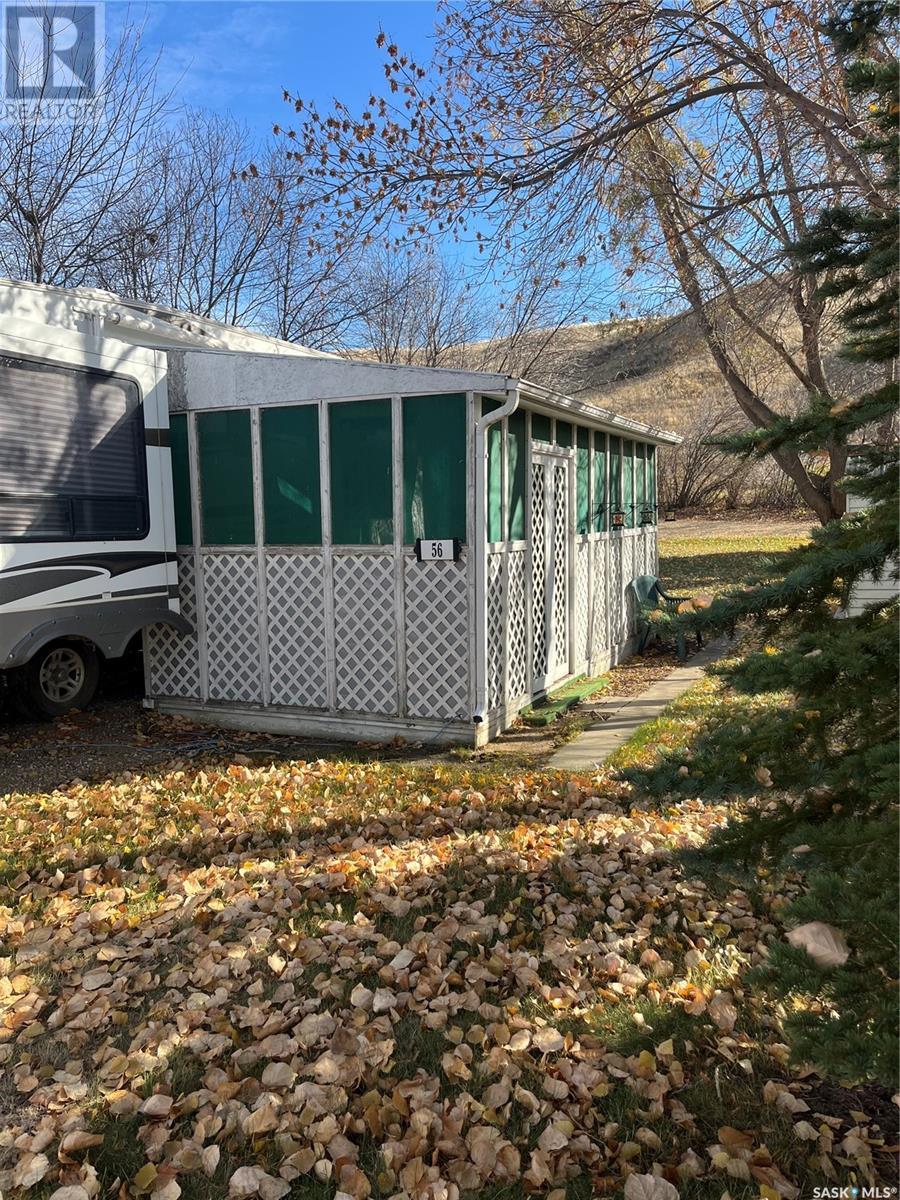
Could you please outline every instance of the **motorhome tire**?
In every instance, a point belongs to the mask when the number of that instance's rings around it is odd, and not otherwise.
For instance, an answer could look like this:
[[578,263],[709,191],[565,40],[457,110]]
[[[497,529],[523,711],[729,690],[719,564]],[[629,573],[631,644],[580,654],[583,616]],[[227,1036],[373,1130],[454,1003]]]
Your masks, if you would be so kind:
[[88,642],[72,641],[58,641],[43,647],[24,667],[23,691],[28,704],[39,718],[48,719],[61,715],[75,708],[84,709],[94,697],[99,679],[99,662],[96,650]]

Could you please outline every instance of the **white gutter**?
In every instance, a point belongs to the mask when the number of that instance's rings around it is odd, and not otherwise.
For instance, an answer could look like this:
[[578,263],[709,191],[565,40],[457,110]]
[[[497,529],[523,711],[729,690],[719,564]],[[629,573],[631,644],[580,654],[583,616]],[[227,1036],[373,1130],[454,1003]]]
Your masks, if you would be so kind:
[[487,429],[512,414],[518,408],[520,396],[517,382],[510,381],[511,386],[507,386],[505,402],[500,407],[480,417],[475,424],[475,607],[474,622],[475,644],[475,706],[473,721],[477,726],[484,721],[487,714],[487,612],[488,544],[487,509],[488,468],[486,438]]
[[635,436],[658,445],[679,445],[683,440],[682,435],[654,427],[638,420],[621,416],[611,411],[524,380],[520,380],[516,382],[524,396],[528,406],[541,410],[548,415],[559,416],[562,412],[576,420],[609,433]]

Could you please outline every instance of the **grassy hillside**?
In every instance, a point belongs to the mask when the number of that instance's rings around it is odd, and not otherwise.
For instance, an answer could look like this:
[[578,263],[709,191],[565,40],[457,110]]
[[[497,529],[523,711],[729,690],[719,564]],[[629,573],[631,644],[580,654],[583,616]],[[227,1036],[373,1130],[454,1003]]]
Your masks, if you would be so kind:
[[[720,404],[735,408],[735,400],[713,361],[692,314],[681,314],[669,317],[563,327],[536,364],[529,367],[529,377],[584,400],[602,405],[622,414],[681,432],[687,429],[701,407]],[[780,358],[757,340],[752,345],[738,340],[737,332],[731,348],[769,404],[780,411],[792,408],[804,395],[802,385]],[[854,384],[847,366],[837,355],[838,339],[829,332],[825,365],[833,389],[840,394]],[[788,348],[796,354],[800,339],[799,327],[784,320],[769,323]]]

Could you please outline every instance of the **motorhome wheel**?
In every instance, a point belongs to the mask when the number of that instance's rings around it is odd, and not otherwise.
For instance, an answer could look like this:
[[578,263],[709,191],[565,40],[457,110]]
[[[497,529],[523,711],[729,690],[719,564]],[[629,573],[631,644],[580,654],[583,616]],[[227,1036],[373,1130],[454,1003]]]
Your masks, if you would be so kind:
[[40,716],[49,718],[60,715],[74,708],[85,708],[96,692],[99,676],[99,664],[96,650],[87,643],[69,641],[53,643],[41,649],[24,668],[24,691],[29,705]]

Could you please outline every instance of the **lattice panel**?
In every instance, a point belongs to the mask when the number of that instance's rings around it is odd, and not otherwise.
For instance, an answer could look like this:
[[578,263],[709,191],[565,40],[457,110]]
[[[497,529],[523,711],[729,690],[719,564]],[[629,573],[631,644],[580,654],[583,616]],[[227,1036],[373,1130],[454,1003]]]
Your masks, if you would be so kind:
[[252,553],[217,553],[201,555],[203,573],[209,698],[214,700],[260,702],[262,698],[258,618],[259,608],[256,558]]
[[152,626],[148,631],[145,643],[150,675],[150,690],[152,695],[194,698],[200,696],[199,643],[196,632],[197,610],[193,554],[178,555],[177,564],[178,589],[181,613],[191,625],[194,632],[188,635],[180,635],[172,627],[161,624]]
[[647,538],[642,530],[634,540],[635,556],[634,565],[635,577],[649,573],[647,565]]
[[470,715],[467,571],[464,563],[417,562],[413,557],[405,559],[405,614],[408,715],[442,720],[465,719]]
[[609,544],[610,563],[609,578],[610,589],[609,596],[611,641],[613,646],[619,646],[624,640],[624,605],[622,559],[622,535],[614,535]]
[[393,560],[389,555],[349,554],[335,556],[333,570],[335,641],[338,707],[344,710],[392,715],[398,713],[397,654]]
[[649,528],[645,535],[646,556],[647,574],[658,575],[658,539],[656,527],[654,526]]
[[527,694],[528,686],[528,655],[526,609],[526,551],[510,551],[507,557],[508,583],[508,599],[507,612],[509,661],[508,684],[508,701],[515,702]]
[[271,553],[266,556],[266,579],[269,667],[272,704],[323,708],[327,706],[326,641],[324,598],[324,566],[321,554],[295,554]]
[[576,667],[590,658],[590,646],[589,642],[591,613],[591,569],[592,547],[590,542],[576,542],[575,553],[575,655]]
[[537,463],[532,465],[532,630],[533,671],[535,679],[543,679],[548,673],[549,646],[548,639],[545,532],[546,506],[543,465]]
[[553,666],[556,674],[568,671],[568,545],[567,522],[567,469],[563,466],[553,466],[552,600],[552,622]]
[[592,545],[593,556],[591,651],[592,658],[597,658],[602,650],[607,649],[609,642],[609,635],[607,619],[609,587],[608,565],[609,561],[608,542],[599,540]]
[[487,581],[487,679],[488,709],[492,710],[498,707],[503,699],[504,639],[504,600],[503,555],[499,553],[489,555]]
[[629,637],[634,627],[634,602],[633,593],[629,585],[639,572],[635,570],[635,550],[637,538],[628,537],[623,540],[622,579],[624,620],[623,641]]

